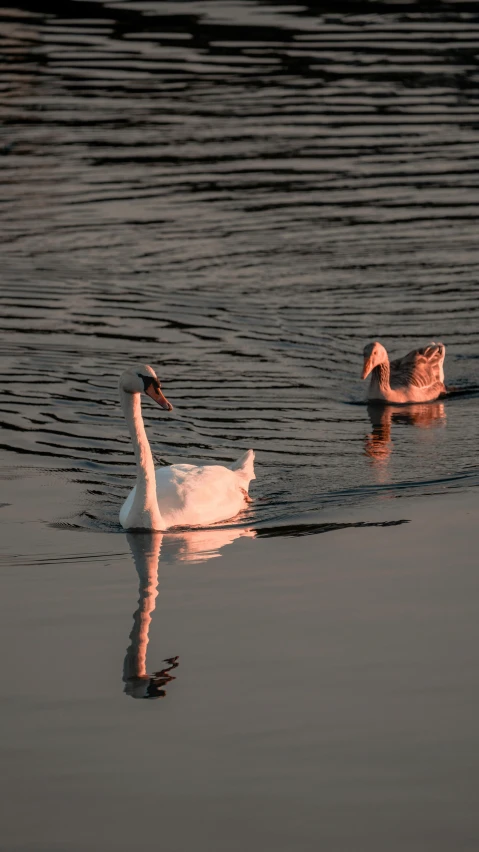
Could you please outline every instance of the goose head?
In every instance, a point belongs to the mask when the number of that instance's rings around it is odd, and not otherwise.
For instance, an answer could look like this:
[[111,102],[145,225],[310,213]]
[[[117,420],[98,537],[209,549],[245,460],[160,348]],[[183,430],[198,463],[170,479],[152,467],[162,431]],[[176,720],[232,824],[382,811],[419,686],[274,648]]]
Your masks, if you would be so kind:
[[160,381],[151,366],[141,364],[130,368],[123,372],[119,380],[119,385],[120,389],[129,394],[145,393],[165,410],[169,411],[173,410],[173,406],[162,393]]
[[376,341],[365,346],[364,351],[364,363],[361,378],[364,380],[376,366],[377,366],[388,361],[388,356],[386,351],[382,344]]

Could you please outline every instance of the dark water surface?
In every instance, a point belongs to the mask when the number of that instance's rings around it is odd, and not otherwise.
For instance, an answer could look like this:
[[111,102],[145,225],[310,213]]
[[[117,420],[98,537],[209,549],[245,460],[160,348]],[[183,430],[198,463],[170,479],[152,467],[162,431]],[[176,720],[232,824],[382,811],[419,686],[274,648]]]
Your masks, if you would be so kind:
[[[479,404],[478,203],[479,12],[473,4],[345,3],[322,5],[255,2],[23,2],[0,9],[0,355],[4,647],[15,646],[2,682],[14,734],[6,751],[14,800],[6,850],[120,850],[147,843],[173,849],[318,849],[476,849],[479,824],[468,818],[469,774],[477,779],[477,729],[467,711],[478,692],[473,573],[469,563],[479,480],[477,449]],[[118,524],[118,510],[133,480],[133,456],[117,399],[117,375],[137,359],[155,367],[176,410],[169,417],[145,403],[144,413],[157,461],[232,460],[251,445],[258,453],[252,502],[241,517],[217,530],[165,536],[154,550],[128,543]],[[360,376],[363,345],[378,337],[396,356],[432,339],[445,342],[447,397],[431,405],[382,409],[366,406]],[[162,673],[162,654],[180,655],[180,663],[149,686],[168,693],[161,702],[129,700],[144,684],[132,681],[153,612],[158,556],[167,573],[155,667]],[[27,815],[18,804],[41,787],[44,799]],[[458,524],[439,540],[435,532],[451,515]],[[449,647],[440,636],[443,620],[456,635]],[[357,815],[351,836],[342,826],[347,811]],[[390,557],[387,541],[394,542],[394,568],[380,576]],[[138,580],[141,604],[129,628]],[[382,796],[383,822],[377,825],[376,797]],[[402,837],[395,829],[412,819],[412,829]],[[315,823],[318,801],[325,803],[320,825]],[[465,581],[459,594],[452,566]],[[28,816],[36,830],[18,828]],[[130,640],[122,677],[119,663]],[[177,840],[173,820],[184,821]]]

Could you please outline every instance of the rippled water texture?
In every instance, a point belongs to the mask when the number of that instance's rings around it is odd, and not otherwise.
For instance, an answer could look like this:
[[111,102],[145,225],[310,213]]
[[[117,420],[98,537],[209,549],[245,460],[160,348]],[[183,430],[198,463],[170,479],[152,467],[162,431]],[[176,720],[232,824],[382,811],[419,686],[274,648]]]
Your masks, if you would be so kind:
[[[415,7],[353,7],[317,15],[308,8],[253,2],[222,3],[65,2],[61,4],[27,2],[1,10],[1,338],[2,444],[12,465],[60,469],[83,484],[81,512],[65,510],[57,521],[116,530],[119,505],[133,479],[133,457],[117,400],[117,375],[135,358],[157,367],[176,412],[168,418],[145,404],[145,415],[158,460],[233,459],[251,445],[256,449],[258,478],[252,489],[255,500],[240,522],[271,526],[328,505],[353,505],[364,498],[477,485],[476,446],[479,377],[477,193],[479,16],[468,4],[430,13]],[[440,403],[379,414],[363,405],[365,390],[359,379],[363,345],[376,337],[395,355],[433,339],[446,343],[446,382],[457,391]]]
[[[126,852],[145,847],[173,852],[447,852],[477,849],[478,571],[479,260],[478,197],[479,10],[476,3],[338,2],[298,5],[245,0],[187,2],[14,1],[0,8],[0,467],[0,621],[2,726],[1,852]],[[156,461],[233,460],[249,447],[256,449],[256,478],[244,514],[216,527],[141,536],[120,532],[118,510],[134,479],[134,459],[117,395],[118,374],[135,360],[155,367],[175,411],[169,415],[144,399],[143,410]],[[361,377],[363,345],[376,338],[396,357],[433,339],[446,344],[446,396],[432,404],[368,407]]]

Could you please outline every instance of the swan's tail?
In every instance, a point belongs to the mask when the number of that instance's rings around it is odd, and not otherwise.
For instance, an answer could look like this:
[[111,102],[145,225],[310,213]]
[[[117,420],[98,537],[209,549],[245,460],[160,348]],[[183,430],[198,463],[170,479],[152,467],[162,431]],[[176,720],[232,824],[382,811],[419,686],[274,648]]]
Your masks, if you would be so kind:
[[255,455],[254,451],[250,449],[243,454],[239,459],[230,465],[230,469],[236,472],[241,482],[242,487],[247,491],[250,481],[256,478],[254,471],[254,461]]

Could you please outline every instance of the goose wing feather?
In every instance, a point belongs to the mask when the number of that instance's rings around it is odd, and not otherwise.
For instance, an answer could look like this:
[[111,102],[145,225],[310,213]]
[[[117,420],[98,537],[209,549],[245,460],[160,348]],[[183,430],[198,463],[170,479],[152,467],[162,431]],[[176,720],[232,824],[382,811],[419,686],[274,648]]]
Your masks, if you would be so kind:
[[397,389],[404,387],[414,387],[422,389],[430,388],[437,385],[442,385],[444,390],[444,378],[443,365],[446,347],[442,344],[431,343],[425,347],[411,351],[406,356],[394,360],[390,362],[391,375],[390,380],[391,387]]

